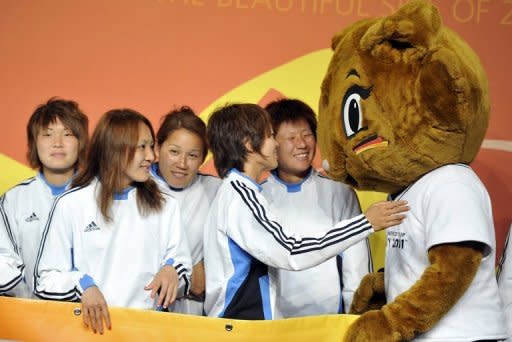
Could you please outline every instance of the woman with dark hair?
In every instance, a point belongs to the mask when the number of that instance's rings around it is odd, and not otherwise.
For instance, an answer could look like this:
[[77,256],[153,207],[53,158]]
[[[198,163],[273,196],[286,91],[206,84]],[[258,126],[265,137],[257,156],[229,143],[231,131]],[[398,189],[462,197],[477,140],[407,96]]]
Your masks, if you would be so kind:
[[[280,99],[268,104],[265,108],[271,117],[277,143],[278,167],[270,172],[266,182],[262,184],[262,193],[272,209],[285,225],[292,227],[294,231],[304,234],[314,233],[314,229],[321,225],[329,226],[343,219],[359,215],[361,211],[356,194],[348,185],[332,180],[313,168],[313,162],[317,147],[317,121],[313,109],[299,99]],[[373,270],[369,241],[365,239],[346,249],[343,253],[316,266],[300,272],[281,270],[276,271],[277,295],[275,312],[277,317],[284,318],[325,314],[348,313],[353,295],[363,277]]]
[[152,175],[163,190],[170,193],[179,203],[185,233],[190,248],[193,267],[191,279],[191,288],[189,297],[177,300],[170,309],[174,312],[199,315],[203,315],[203,307],[205,286],[203,256],[203,240],[204,224],[212,201],[220,184],[219,178],[199,173],[199,168],[204,161],[208,151],[208,147],[206,139],[206,124],[188,107],[184,106],[165,115],[157,134],[157,145],[155,151],[159,162],[152,165]]
[[35,294],[41,298],[68,301],[80,300],[82,304],[83,321],[95,331],[103,332],[103,321],[110,330],[111,325],[107,305],[146,309],[168,307],[178,296],[187,294],[191,267],[188,246],[182,232],[181,218],[177,203],[173,198],[160,192],[157,185],[150,177],[150,166],[154,159],[153,148],[154,134],[150,123],[144,116],[130,109],[110,110],[102,116],[93,134],[87,157],[87,165],[75,181],[71,190],[57,198],[50,213],[42,238],[34,275],[36,279]]
[[54,199],[70,187],[71,182],[79,167],[83,163],[88,140],[88,118],[81,110],[76,102],[57,98],[51,98],[45,103],[38,106],[31,116],[26,127],[28,151],[27,158],[30,166],[37,170],[37,175],[25,180],[6,192],[0,199],[0,233],[9,239],[0,241],[0,268],[9,267],[11,271],[1,271],[2,277],[11,274],[17,274],[16,279],[22,279],[18,282],[10,281],[0,282],[0,291],[9,295],[28,298],[33,297],[34,282],[32,276],[42,232]]
[[255,104],[232,104],[216,110],[210,117],[208,125],[208,137],[216,168],[223,181],[213,202],[206,223],[204,241],[206,280],[205,312],[210,316],[240,319],[274,319],[276,298],[275,269],[302,270],[319,264],[335,256],[353,244],[365,239],[371,233],[400,223],[405,217],[402,213],[408,210],[404,201],[374,203],[364,214],[338,221],[334,226],[318,226],[314,233],[301,234],[280,223],[261,194],[262,187],[258,182],[263,173],[277,168],[277,143],[274,137],[271,119],[267,111]]

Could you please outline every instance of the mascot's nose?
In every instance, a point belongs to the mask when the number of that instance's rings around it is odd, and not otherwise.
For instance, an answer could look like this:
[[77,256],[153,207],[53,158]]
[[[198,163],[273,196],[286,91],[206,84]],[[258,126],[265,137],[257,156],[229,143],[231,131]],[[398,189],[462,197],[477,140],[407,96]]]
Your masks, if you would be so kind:
[[322,162],[322,167],[326,172],[329,171],[330,167],[329,168],[329,163],[325,158]]

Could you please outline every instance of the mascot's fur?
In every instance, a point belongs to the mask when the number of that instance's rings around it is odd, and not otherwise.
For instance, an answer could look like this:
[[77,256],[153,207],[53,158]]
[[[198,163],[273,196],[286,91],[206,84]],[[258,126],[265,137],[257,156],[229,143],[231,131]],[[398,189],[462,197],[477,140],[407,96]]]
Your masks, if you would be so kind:
[[[399,192],[429,172],[444,165],[458,163],[470,163],[475,157],[483,140],[489,120],[489,100],[486,76],[478,58],[468,45],[454,32],[443,26],[437,9],[426,1],[410,1],[389,17],[363,20],[352,25],[336,35],[332,43],[334,54],[322,86],[319,116],[319,143],[330,176],[360,189],[369,189],[393,194]],[[384,273],[371,274],[364,278],[353,300],[351,313],[363,314],[351,327],[347,333],[347,340],[368,341],[391,341],[410,340],[419,334],[430,330],[459,300],[473,280],[483,257],[484,245],[475,241],[437,245],[427,250],[430,264],[412,287],[379,310],[367,310],[379,308],[378,299],[384,292]]]

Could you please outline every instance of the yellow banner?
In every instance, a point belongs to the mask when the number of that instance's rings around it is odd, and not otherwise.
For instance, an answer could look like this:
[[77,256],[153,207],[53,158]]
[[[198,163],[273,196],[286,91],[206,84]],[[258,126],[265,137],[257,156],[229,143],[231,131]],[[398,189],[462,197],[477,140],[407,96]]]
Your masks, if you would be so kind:
[[328,315],[270,321],[249,321],[213,318],[121,308],[110,308],[112,330],[107,330],[103,335],[95,334],[83,326],[79,303],[72,303],[0,297],[0,339],[31,341],[145,341],[168,341],[205,342],[239,341],[250,342],[276,341],[305,342],[317,341],[328,342],[341,341],[347,328],[358,317],[351,315]]

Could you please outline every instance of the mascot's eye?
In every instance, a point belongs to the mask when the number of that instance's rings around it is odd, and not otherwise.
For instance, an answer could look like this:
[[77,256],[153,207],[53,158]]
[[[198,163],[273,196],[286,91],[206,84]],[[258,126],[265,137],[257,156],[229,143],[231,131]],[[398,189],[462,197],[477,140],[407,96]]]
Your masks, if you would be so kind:
[[362,124],[363,119],[363,115],[361,105],[361,99],[365,99],[369,97],[371,90],[371,88],[366,89],[356,85],[354,85],[347,90],[343,99],[342,108],[342,117],[344,130],[347,138],[351,137],[361,130],[363,129]]
[[356,133],[361,129],[362,123],[362,110],[360,106],[360,102],[361,98],[359,94],[355,93],[350,95],[343,107],[343,122],[346,135],[350,137]]

